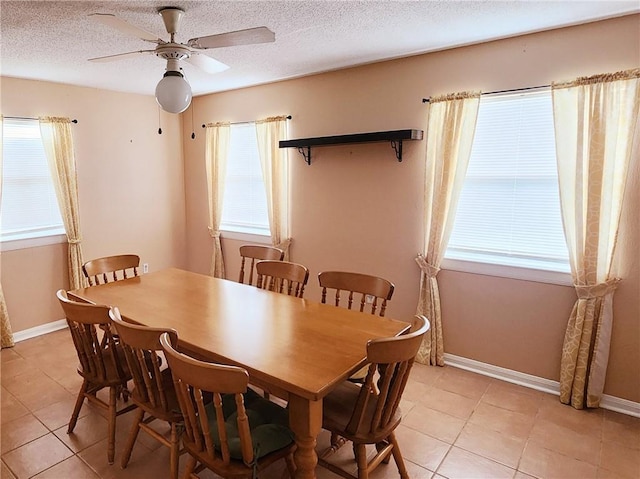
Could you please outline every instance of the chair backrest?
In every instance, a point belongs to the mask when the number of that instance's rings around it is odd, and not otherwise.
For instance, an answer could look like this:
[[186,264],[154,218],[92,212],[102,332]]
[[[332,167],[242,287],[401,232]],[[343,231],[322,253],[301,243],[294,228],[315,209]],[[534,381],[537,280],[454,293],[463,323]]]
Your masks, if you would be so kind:
[[[223,469],[232,462],[225,423],[222,400],[222,394],[233,394],[237,411],[237,424],[242,454],[242,459],[245,464],[253,464],[254,455],[248,419],[245,408],[243,395],[247,390],[249,378],[247,371],[239,367],[202,362],[178,352],[175,348],[177,342],[168,334],[162,334],[160,341],[173,376],[176,391],[184,419],[183,443],[189,452],[210,467],[214,465]],[[207,393],[213,393],[213,406],[206,407],[203,397]],[[213,432],[220,438],[220,444],[217,449],[211,437]],[[212,431],[210,424],[216,424],[217,431]],[[216,468],[216,472],[221,475],[220,469]]]
[[[129,377],[124,364],[124,359],[119,356],[111,327],[112,323],[109,316],[109,307],[104,305],[94,305],[89,303],[77,302],[69,299],[64,290],[59,290],[56,294],[64,311],[80,364],[79,373],[86,379],[95,384],[104,383],[115,378],[125,382]],[[98,331],[99,325],[104,336],[100,338]]]
[[118,255],[99,258],[84,263],[82,269],[85,276],[88,280],[90,286],[96,285],[101,283],[106,283],[128,278],[130,276],[138,276],[138,269],[140,262],[139,256],[126,254],[128,255]]
[[[367,359],[370,364],[366,379],[361,389],[352,415],[346,429],[351,434],[365,435],[370,434],[374,435],[396,426],[392,423],[397,419],[395,414],[399,404],[409,376],[416,355],[424,337],[430,326],[428,320],[423,316],[417,314],[410,333],[394,337],[370,340],[367,345]],[[376,371],[379,376],[375,383]]]
[[[348,292],[348,301],[346,307],[351,310],[354,302],[354,293],[360,294],[360,298],[357,302],[360,312],[369,312],[375,315],[380,304],[379,316],[384,316],[385,314],[387,303],[392,297],[394,290],[394,285],[385,279],[379,277],[358,273],[335,271],[325,271],[318,274],[319,285],[322,289],[322,303],[326,303],[327,289],[335,289],[335,298],[334,305],[340,306],[342,292]],[[370,304],[369,308],[366,304]]]
[[286,294],[303,299],[304,291],[309,275],[308,269],[303,265],[285,261],[263,260],[256,263],[257,281],[257,287],[259,288]]
[[123,349],[129,369],[131,373],[135,388],[133,394],[136,401],[145,405],[148,409],[152,409],[162,413],[167,417],[171,412],[169,408],[173,405],[168,396],[173,393],[173,383],[168,381],[163,374],[162,363],[163,350],[159,340],[162,333],[167,333],[174,342],[178,339],[176,330],[140,326],[123,321],[117,307],[112,307],[109,314],[119,338],[119,342]]
[[[240,250],[241,262],[239,277],[239,283],[245,283],[245,267],[248,273],[248,280],[246,284],[255,285],[254,280],[255,263],[260,260],[282,260],[284,257],[284,251],[275,247],[260,245],[243,245],[238,249]],[[248,266],[246,263],[247,258],[250,260]]]

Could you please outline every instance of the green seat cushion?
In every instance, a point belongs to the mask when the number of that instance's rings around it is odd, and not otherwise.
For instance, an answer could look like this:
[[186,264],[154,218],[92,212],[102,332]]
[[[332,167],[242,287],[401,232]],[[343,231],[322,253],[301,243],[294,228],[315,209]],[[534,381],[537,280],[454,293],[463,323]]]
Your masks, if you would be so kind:
[[[255,459],[258,459],[289,445],[294,441],[294,436],[288,425],[288,410],[262,397],[249,388],[244,396],[244,401],[250,429]],[[237,413],[234,394],[222,396],[222,406],[228,443],[231,457],[235,459],[242,460],[241,444],[237,424]],[[215,409],[213,403],[209,403],[206,407],[212,439],[217,449],[220,449],[220,439],[217,426]]]

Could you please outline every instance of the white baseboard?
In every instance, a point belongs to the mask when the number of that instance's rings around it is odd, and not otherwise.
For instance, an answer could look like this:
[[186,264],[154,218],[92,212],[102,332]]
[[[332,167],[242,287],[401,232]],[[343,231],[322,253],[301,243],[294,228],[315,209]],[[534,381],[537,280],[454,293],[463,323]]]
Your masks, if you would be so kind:
[[[559,382],[531,375],[454,355],[446,353],[444,354],[445,364],[472,372],[501,380],[559,396]],[[600,407],[631,416],[640,417],[640,403],[604,394],[600,403]]]
[[66,319],[62,319],[56,321],[13,333],[13,338],[15,343],[22,341],[46,334],[66,328],[67,328],[67,324]]
[[600,407],[613,411],[637,417],[640,417],[640,403],[631,401],[625,399],[607,395],[603,395],[600,403]]

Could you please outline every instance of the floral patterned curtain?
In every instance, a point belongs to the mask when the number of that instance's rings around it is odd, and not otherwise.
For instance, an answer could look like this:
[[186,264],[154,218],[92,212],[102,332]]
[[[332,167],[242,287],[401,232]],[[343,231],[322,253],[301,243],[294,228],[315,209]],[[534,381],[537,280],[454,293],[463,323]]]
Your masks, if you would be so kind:
[[256,122],[257,142],[267,198],[267,206],[272,244],[285,252],[284,260],[289,261],[289,248],[291,241],[288,231],[289,216],[289,192],[288,183],[289,175],[286,149],[279,149],[279,141],[287,138],[286,116],[279,116],[264,119]]
[[566,83],[554,83],[552,87],[561,208],[573,279],[578,298],[568,321],[562,352],[560,384],[560,400],[578,409],[586,407],[598,407],[604,388],[613,320],[613,295],[619,281],[611,272],[631,150],[640,107],[640,68],[628,71],[582,78]]
[[205,154],[208,200],[209,222],[208,229],[213,241],[213,246],[210,270],[210,275],[219,278],[225,278],[225,269],[220,238],[220,225],[222,215],[226,173],[226,168],[230,137],[230,123],[225,123],[206,124]]
[[425,189],[425,246],[423,254],[419,254],[416,259],[421,269],[420,295],[417,314],[425,315],[432,326],[425,336],[416,359],[421,363],[444,366],[444,352],[439,290],[436,277],[452,230],[458,200],[463,184],[470,156],[479,105],[480,93],[461,92],[430,99],[430,105],[427,138]]
[[77,177],[70,118],[44,117],[40,119],[40,127],[44,148],[55,189],[58,202],[68,241],[68,256],[69,278],[71,289],[77,289],[85,286],[85,280],[82,270],[83,258],[82,254],[78,196]]

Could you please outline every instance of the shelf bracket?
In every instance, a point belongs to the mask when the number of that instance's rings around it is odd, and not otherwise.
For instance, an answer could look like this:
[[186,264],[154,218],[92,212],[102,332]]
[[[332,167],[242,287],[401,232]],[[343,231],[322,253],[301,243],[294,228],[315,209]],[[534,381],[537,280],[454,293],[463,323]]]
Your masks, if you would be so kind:
[[391,145],[395,152],[397,158],[399,162],[402,162],[402,140],[391,140]]
[[307,147],[298,147],[297,149],[300,154],[304,157],[305,162],[309,165],[311,164],[311,147],[309,146]]

